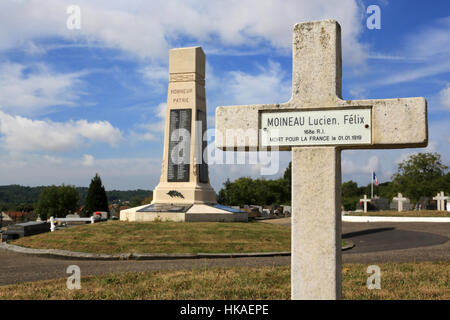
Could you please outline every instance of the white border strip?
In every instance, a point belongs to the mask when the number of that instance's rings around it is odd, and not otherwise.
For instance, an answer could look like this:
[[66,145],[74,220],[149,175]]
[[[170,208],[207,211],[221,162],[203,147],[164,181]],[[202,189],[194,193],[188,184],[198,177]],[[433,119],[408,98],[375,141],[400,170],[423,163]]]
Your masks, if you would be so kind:
[[370,216],[342,216],[342,221],[345,222],[421,222],[450,223],[450,217],[392,217]]

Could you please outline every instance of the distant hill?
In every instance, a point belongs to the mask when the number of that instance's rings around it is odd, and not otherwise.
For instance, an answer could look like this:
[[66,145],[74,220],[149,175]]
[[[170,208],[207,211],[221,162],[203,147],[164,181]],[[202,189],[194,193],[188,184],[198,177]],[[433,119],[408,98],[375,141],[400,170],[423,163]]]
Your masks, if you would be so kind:
[[[31,187],[16,185],[8,185],[4,186],[0,186],[0,204],[7,207],[16,206],[22,204],[33,204],[38,201],[40,193],[45,186]],[[139,189],[124,191],[116,190],[106,191],[109,203],[120,200],[121,202],[126,201],[130,201],[134,199],[140,199],[142,200],[147,197],[152,195],[152,190],[146,190]],[[87,195],[88,189],[87,187],[76,187],[77,190],[80,196],[80,205],[84,204]]]

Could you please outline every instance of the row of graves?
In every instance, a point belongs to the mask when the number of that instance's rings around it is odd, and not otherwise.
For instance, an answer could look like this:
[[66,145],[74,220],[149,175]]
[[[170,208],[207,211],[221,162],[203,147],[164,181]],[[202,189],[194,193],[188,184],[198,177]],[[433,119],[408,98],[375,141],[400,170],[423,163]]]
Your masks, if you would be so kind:
[[42,221],[38,215],[36,221],[30,221],[18,223],[14,223],[10,217],[2,212],[1,220],[3,224],[3,218],[11,223],[4,224],[1,225],[0,234],[0,242],[16,239],[48,232],[53,232],[57,230],[89,223],[93,224],[94,223],[105,221],[111,218],[111,215],[107,212],[102,212],[98,211],[93,213],[93,215],[89,217],[82,217],[77,214],[69,214],[64,217],[50,217],[49,219]]
[[417,203],[413,204],[409,198],[404,196],[400,193],[390,201],[386,198],[379,197],[375,195],[373,198],[368,198],[366,194],[356,206],[356,212],[379,211],[383,211],[390,210],[395,211],[424,210],[450,211],[450,205],[449,198],[442,190],[434,197],[421,197]]
[[248,213],[248,221],[253,220],[268,219],[279,218],[290,217],[292,212],[291,206],[285,205],[245,205],[242,207],[237,206],[233,208],[235,208]]

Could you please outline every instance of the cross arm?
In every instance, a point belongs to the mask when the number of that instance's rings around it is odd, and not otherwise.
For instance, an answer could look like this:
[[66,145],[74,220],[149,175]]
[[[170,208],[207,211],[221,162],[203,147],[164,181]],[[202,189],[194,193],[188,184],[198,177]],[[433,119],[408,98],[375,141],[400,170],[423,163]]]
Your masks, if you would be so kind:
[[[424,98],[416,98],[383,99],[361,100],[345,100],[337,99],[332,105],[308,106],[308,109],[341,109],[365,107],[371,107],[372,133],[372,144],[348,147],[344,145],[339,146],[344,148],[378,149],[424,147],[428,145],[427,103]],[[291,101],[283,104],[267,104],[219,107],[216,110],[216,145],[219,149],[236,150],[259,150],[260,113],[264,111],[299,111],[306,110]],[[290,150],[283,147],[279,150]]]
[[412,98],[382,99],[360,100],[341,100],[336,106],[345,108],[363,106],[372,106],[372,144],[369,148],[379,149],[398,148],[405,148],[426,147],[428,143],[427,103],[426,99],[422,97],[416,97]]
[[215,144],[219,149],[236,150],[243,148],[247,150],[251,149],[255,150],[259,149],[259,140],[258,136],[259,128],[259,113],[263,110],[273,110],[278,108],[283,109],[280,104],[259,104],[255,105],[235,106],[221,106],[216,109],[216,125]]

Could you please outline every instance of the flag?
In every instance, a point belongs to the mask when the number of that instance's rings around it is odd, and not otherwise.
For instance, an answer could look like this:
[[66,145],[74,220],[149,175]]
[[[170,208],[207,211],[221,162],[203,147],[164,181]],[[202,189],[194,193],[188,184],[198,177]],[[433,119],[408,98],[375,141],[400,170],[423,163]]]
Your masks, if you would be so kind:
[[373,180],[374,180],[376,185],[380,184],[379,183],[375,172],[373,172]]

